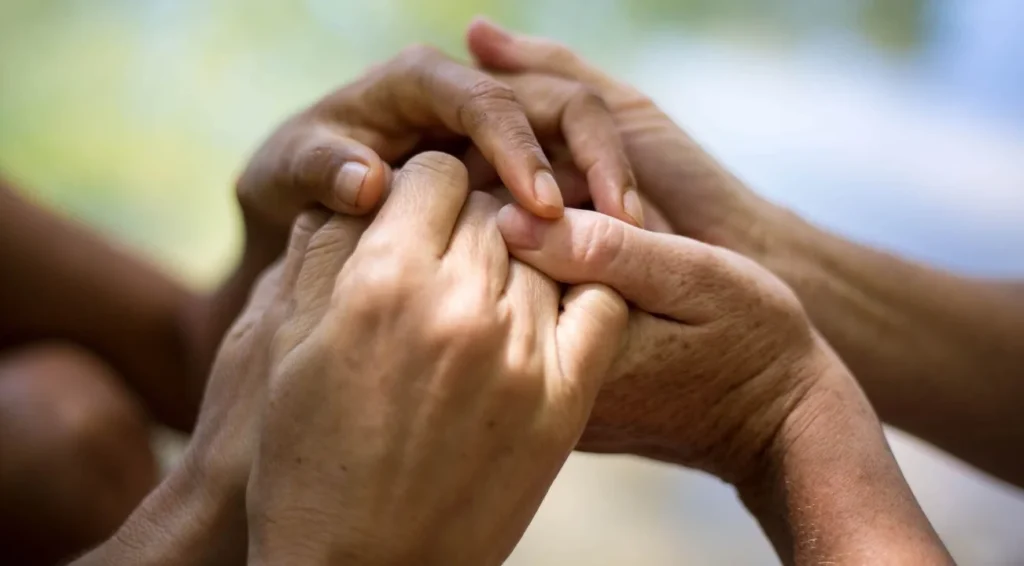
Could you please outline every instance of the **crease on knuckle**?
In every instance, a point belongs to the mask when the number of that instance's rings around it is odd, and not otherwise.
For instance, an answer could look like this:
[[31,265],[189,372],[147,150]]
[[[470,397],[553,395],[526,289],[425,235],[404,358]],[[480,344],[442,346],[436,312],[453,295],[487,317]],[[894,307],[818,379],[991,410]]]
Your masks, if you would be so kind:
[[419,177],[424,176],[444,178],[447,182],[460,183],[468,186],[468,172],[461,160],[449,154],[438,151],[428,151],[419,154],[411,159],[396,173],[394,185],[399,186],[405,183],[414,182]]
[[611,269],[619,260],[627,244],[627,233],[621,224],[610,219],[601,217],[590,223],[579,238],[574,240],[573,254],[587,269],[587,273],[602,273]]
[[512,110],[522,112],[514,91],[511,87],[490,77],[481,77],[466,88],[463,96],[456,107],[456,115],[459,122],[467,132],[473,132],[489,119],[489,114],[499,111],[505,112]]

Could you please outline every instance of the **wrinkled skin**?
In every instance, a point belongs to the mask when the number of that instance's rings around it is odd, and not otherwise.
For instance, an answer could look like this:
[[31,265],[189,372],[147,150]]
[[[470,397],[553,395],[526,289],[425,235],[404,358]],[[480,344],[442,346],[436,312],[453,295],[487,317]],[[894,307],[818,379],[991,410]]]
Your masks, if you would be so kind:
[[738,254],[686,238],[642,230],[593,211],[569,210],[558,222],[538,219],[510,204],[499,215],[499,224],[513,255],[564,283],[599,282],[612,286],[634,305],[627,339],[604,384],[579,448],[607,452],[627,452],[700,468],[735,483],[763,471],[762,457],[789,415],[820,382],[815,367],[825,351],[792,292],[769,272]]
[[389,198],[364,234],[362,221],[335,215],[310,238],[293,292],[293,307],[275,337],[267,405],[248,498],[251,563],[501,564],[515,546],[582,431],[599,388],[628,323],[625,303],[606,286],[574,286],[563,298],[554,282],[510,257],[495,223],[498,201],[482,192],[469,195],[466,169],[456,158],[435,152],[415,156],[397,175]]

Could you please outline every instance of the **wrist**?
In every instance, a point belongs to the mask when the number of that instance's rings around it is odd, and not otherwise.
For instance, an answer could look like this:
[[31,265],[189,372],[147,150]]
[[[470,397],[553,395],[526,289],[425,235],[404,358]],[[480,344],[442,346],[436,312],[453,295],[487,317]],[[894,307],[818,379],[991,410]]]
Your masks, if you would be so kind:
[[785,564],[821,563],[841,556],[847,561],[928,564],[948,564],[948,556],[910,491],[886,443],[881,425],[856,382],[824,341],[809,366],[819,373],[819,378],[795,406],[778,429],[757,472],[735,486],[742,501],[759,522]]
[[175,566],[244,564],[246,547],[244,525],[240,533],[235,522],[240,511],[244,521],[244,509],[239,510],[230,499],[221,497],[182,464],[152,492],[108,541],[75,562],[73,566],[108,565]]

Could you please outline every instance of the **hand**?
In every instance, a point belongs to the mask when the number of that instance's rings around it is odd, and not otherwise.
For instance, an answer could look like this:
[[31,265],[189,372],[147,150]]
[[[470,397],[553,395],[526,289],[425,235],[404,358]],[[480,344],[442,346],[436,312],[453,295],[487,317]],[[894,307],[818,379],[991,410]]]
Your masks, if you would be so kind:
[[529,267],[510,259],[493,219],[499,203],[485,193],[468,193],[467,171],[455,158],[435,152],[414,156],[396,176],[390,197],[360,240],[339,236],[354,220],[335,216],[311,239],[296,287],[294,310],[275,338],[275,363],[257,459],[248,495],[251,563],[500,564],[516,544],[583,429],[603,377],[623,336],[627,313],[624,301],[603,285],[573,287],[560,303],[558,286]]
[[[312,211],[304,213],[296,220],[286,254],[260,277],[244,310],[224,338],[207,383],[196,427],[182,461],[133,513],[114,537],[76,562],[75,566],[133,564],[241,565],[246,563],[247,537],[245,493],[257,438],[271,360],[270,355],[273,339],[291,304],[295,285],[311,237],[327,220],[327,212]],[[354,224],[346,235],[357,239],[362,229]]]
[[526,113],[508,86],[482,72],[456,62],[428,47],[413,47],[285,122],[258,150],[236,184],[246,228],[246,247],[240,266],[215,295],[190,305],[182,318],[190,370],[189,398],[198,400],[221,337],[243,306],[254,278],[281,254],[288,228],[299,211],[315,205],[340,213],[363,214],[377,207],[389,182],[391,167],[407,157],[418,147],[452,143],[453,138],[467,138],[474,143],[475,162],[493,166],[519,203],[543,217],[560,217],[563,205],[560,192],[534,130],[567,146],[574,163],[585,171],[598,210],[629,222],[641,223],[639,206],[628,204],[636,199],[635,184],[613,121],[600,98],[583,89],[560,90],[561,96],[533,114]]
[[623,195],[635,185],[612,119],[598,97],[585,94],[560,101],[563,105],[544,117],[528,116],[509,87],[487,74],[456,62],[430,47],[412,47],[287,121],[262,145],[238,181],[237,192],[244,211],[256,226],[287,228],[298,211],[317,203],[335,212],[363,214],[376,207],[387,184],[391,164],[402,161],[417,149],[468,136],[484,159],[493,166],[519,203],[538,216],[553,218],[561,216],[563,204],[548,161],[535,136],[533,128],[561,134],[578,163],[595,174],[589,178],[600,211],[631,222],[623,207]]
[[951,560],[908,488],[887,446],[878,420],[850,373],[811,326],[792,292],[767,271],[737,254],[681,237],[648,232],[596,213],[569,209],[560,221],[540,220],[512,204],[500,210],[498,223],[512,254],[564,283],[604,282],[642,309],[631,311],[628,339],[599,396],[580,446],[601,451],[628,452],[703,469],[732,484],[771,540],[784,564],[870,563],[952,564]]
[[[740,245],[736,233],[746,234],[757,229],[758,210],[767,205],[707,153],[648,98],[629,85],[617,81],[588,64],[566,47],[548,40],[512,34],[485,20],[476,20],[468,30],[468,49],[483,68],[501,74],[495,75],[513,88],[524,104],[536,97],[532,94],[538,73],[574,82],[601,97],[613,116],[645,202],[644,216],[649,219],[649,228],[664,232],[669,225],[675,233],[710,243],[734,248]],[[588,179],[555,155],[553,159],[557,177],[570,205],[578,205],[586,196]],[[582,185],[582,189],[572,188],[576,184]]]
[[815,370],[820,345],[793,292],[768,272],[737,254],[682,237],[647,232],[593,212],[569,209],[561,221],[543,221],[510,204],[500,211],[499,225],[512,255],[560,281],[570,283],[602,282],[614,288],[639,308],[632,311],[626,343],[603,387],[579,448],[599,451],[630,452],[703,469],[732,482],[742,481],[744,475],[763,468],[764,462],[759,461],[794,408],[820,387]]

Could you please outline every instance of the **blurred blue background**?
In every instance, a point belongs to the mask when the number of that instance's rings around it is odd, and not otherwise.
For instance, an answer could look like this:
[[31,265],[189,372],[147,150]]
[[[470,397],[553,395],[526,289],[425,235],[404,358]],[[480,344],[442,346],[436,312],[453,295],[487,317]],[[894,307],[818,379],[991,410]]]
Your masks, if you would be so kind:
[[[82,219],[197,285],[210,285],[229,268],[240,242],[231,186],[249,153],[280,120],[412,42],[427,42],[464,57],[463,31],[473,14],[485,14],[515,29],[557,38],[646,92],[754,188],[838,232],[939,266],[980,275],[1024,276],[1024,3],[1017,0],[494,0],[261,1],[257,0],[0,0],[0,170],[52,206]],[[620,458],[576,456],[570,462],[510,564],[776,564],[770,548],[727,487],[700,474]],[[1024,497],[895,432],[893,446],[918,497],[955,556],[964,564],[999,565],[1024,564]]]

